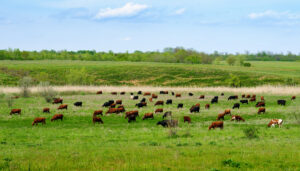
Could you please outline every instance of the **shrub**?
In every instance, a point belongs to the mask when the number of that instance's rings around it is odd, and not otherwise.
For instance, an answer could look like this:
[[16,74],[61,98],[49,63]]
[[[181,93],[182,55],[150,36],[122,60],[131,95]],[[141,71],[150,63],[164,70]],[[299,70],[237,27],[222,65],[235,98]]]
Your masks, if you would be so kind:
[[228,166],[238,168],[240,168],[241,164],[238,162],[236,162],[230,159],[226,160],[223,160],[222,163],[224,166]]
[[49,82],[40,82],[40,86],[39,84],[40,90],[40,94],[43,98],[44,96],[45,101],[49,103],[52,101],[52,100],[57,94],[52,87],[51,87]]
[[251,67],[251,63],[244,63],[244,67]]
[[7,95],[5,98],[6,104],[7,102],[8,107],[12,107],[14,102],[14,97],[11,95]]
[[227,82],[230,87],[241,87],[241,82],[238,76],[231,74],[230,73],[230,77],[231,78],[227,79]]
[[247,138],[251,139],[256,138],[258,138],[258,132],[259,132],[257,128],[253,127],[249,127],[243,130],[243,131],[246,137]]
[[19,86],[21,90],[21,95],[24,97],[29,97],[30,95],[30,87],[32,86],[33,82],[32,78],[30,77],[26,77],[22,78],[19,82]]

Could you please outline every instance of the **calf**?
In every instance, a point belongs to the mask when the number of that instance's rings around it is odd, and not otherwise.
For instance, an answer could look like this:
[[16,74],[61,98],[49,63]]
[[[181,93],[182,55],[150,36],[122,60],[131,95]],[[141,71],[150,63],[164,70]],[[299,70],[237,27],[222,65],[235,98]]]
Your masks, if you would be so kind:
[[97,91],[96,94],[102,94],[102,91]]
[[122,100],[116,100],[116,104],[122,104]]
[[191,93],[189,93],[188,92],[189,96],[193,96],[195,94]]
[[32,124],[32,126],[37,125],[38,125],[38,123],[46,124],[46,118],[44,117],[39,117],[35,118]]
[[166,111],[168,112],[165,112],[162,118],[164,119],[165,117],[169,117],[170,116],[171,117],[172,116],[172,112],[170,111]]
[[14,114],[18,114],[21,115],[21,109],[12,109],[10,113],[10,115]]
[[210,108],[210,104],[206,104],[205,107],[205,109],[209,109]]
[[239,109],[240,108],[240,104],[239,103],[235,103],[233,107],[231,108],[233,109],[238,108]]
[[50,108],[43,108],[43,113],[50,113]]
[[229,95],[228,100],[233,100],[238,99],[238,96],[236,95],[232,96],[230,96]]
[[280,128],[282,126],[283,120],[281,119],[273,119],[269,122],[268,127],[272,127],[270,126],[275,127],[275,125],[278,125]]
[[296,98],[296,96],[292,96],[291,100],[295,100]]
[[101,110],[96,110],[95,112],[94,110],[93,116],[102,115],[103,117],[103,111]]
[[184,116],[184,123],[187,122],[190,124],[191,122],[191,118],[188,116]]
[[218,115],[217,120],[221,120],[222,119],[223,121],[226,114],[225,113],[221,113],[219,114]]
[[277,103],[279,105],[285,106],[286,104],[286,100],[278,100]]
[[243,104],[247,103],[245,104],[248,104],[248,100],[241,100],[239,101]]
[[175,97],[178,98],[176,97],[181,97],[181,94],[176,94]]
[[154,117],[153,113],[147,113],[143,116],[143,120],[150,118],[154,119]]
[[265,107],[265,102],[257,102],[256,105],[256,107]]
[[59,120],[59,118],[62,122],[63,118],[63,114],[56,114],[51,118],[51,122],[57,120]]
[[74,106],[78,106],[82,107],[82,102],[76,102],[75,101]]
[[177,106],[177,108],[183,108],[183,103],[179,103]]
[[166,104],[172,104],[172,99],[168,99],[166,102]]
[[156,109],[155,112],[156,113],[162,113],[163,111],[163,109],[161,107],[160,109]]
[[63,99],[59,98],[54,98],[53,104],[58,104],[58,103],[62,104],[63,103]]
[[93,123],[95,124],[96,123],[103,124],[103,122],[101,118],[99,117],[95,117],[97,116],[93,117]]
[[162,125],[164,127],[176,127],[178,124],[178,120],[164,120],[157,122],[157,125]]
[[231,121],[236,120],[237,121],[241,121],[245,122],[245,121],[241,116],[237,115],[232,115],[231,120]]
[[155,106],[158,105],[164,105],[164,101],[157,101],[155,104]]
[[209,126],[209,130],[211,130],[212,127],[214,129],[217,128],[223,129],[223,124],[224,126],[223,121],[214,121],[216,122],[211,122],[213,123]]
[[156,94],[152,94],[152,98],[155,99],[159,98],[158,97]]
[[264,113],[265,115],[266,109],[264,107],[260,107],[258,110],[258,114]]
[[59,110],[66,109],[67,111],[68,105],[67,104],[63,104],[59,106],[58,109]]

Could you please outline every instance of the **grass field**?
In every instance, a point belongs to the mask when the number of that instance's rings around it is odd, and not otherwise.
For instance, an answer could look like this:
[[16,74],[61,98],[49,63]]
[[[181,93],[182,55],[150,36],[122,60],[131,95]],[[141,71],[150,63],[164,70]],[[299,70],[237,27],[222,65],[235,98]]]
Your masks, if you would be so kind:
[[[230,66],[225,64],[217,65],[204,65],[157,63],[112,62],[78,61],[68,61],[47,60],[43,61],[0,61],[0,85],[6,85],[13,86],[17,85],[20,78],[29,75],[38,83],[41,81],[50,81],[52,85],[64,85],[68,84],[83,85],[117,85],[140,86],[196,86],[200,87],[215,86],[227,86],[231,74],[238,76],[243,86],[255,86],[268,84],[273,85],[284,85],[293,83],[300,84],[300,62],[251,62],[253,67]],[[78,77],[78,75],[82,75],[82,79],[78,78],[79,81],[70,81],[70,79]],[[293,82],[287,82],[288,78]]]
[[[215,95],[219,95],[219,92],[194,92],[195,97],[189,97],[186,92],[181,92],[184,97],[176,99],[170,95],[159,95],[159,100],[173,99],[173,105],[164,105],[164,111],[173,111],[173,118],[179,119],[179,127],[175,129],[176,135],[170,136],[170,129],[155,125],[158,121],[162,120],[162,114],[156,114],[154,120],[140,120],[145,112],[152,112],[159,107],[154,107],[154,103],[148,103],[147,107],[139,109],[140,115],[136,123],[128,123],[123,114],[117,115],[113,114],[103,116],[104,125],[92,124],[92,112],[97,109],[104,109],[100,106],[109,99],[122,99],[127,111],[137,109],[134,105],[138,102],[130,99],[128,94],[124,96],[112,96],[106,91],[102,96],[84,92],[74,93],[61,93],[60,95],[69,106],[68,111],[56,111],[58,105],[48,104],[43,98],[38,96],[16,99],[13,108],[22,108],[23,112],[21,116],[9,116],[10,109],[3,101],[0,105],[0,170],[215,170],[300,170],[300,127],[299,120],[300,102],[299,98],[294,101],[290,100],[291,95],[257,94],[257,96],[265,95],[267,114],[258,115],[255,103],[241,105],[241,109],[234,109],[231,113],[240,115],[245,118],[246,122],[237,123],[229,121],[229,116],[226,116],[224,131],[219,129],[208,131],[209,124],[216,119],[217,114],[232,106],[237,101],[227,101],[226,97],[234,93],[227,92],[224,97],[220,97],[220,102],[211,106],[209,110],[204,110],[204,105]],[[267,128],[268,121],[275,118],[280,118],[284,120],[283,128]],[[250,127],[258,128],[258,138],[249,139],[244,135],[243,130]],[[34,117],[47,117],[46,125],[31,126]],[[50,122],[51,115],[59,112],[63,113],[65,117],[64,121]],[[202,110],[197,114],[190,114],[188,109],[194,104],[199,102]],[[287,106],[283,107],[276,104],[276,99],[287,99]],[[186,114],[192,118],[192,124],[183,123],[183,118]],[[51,107],[51,114],[43,114],[41,111],[43,107]],[[76,107],[71,104],[77,101],[83,101],[83,107]],[[179,102],[184,103],[184,108],[177,111],[176,107]],[[206,94],[206,100],[197,99],[200,94]]]

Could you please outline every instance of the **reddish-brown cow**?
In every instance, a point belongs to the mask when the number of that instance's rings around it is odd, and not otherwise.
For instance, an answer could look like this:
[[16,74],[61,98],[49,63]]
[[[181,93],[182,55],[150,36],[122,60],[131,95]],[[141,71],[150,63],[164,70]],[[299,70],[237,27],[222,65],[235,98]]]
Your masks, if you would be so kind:
[[59,106],[58,109],[58,110],[65,109],[67,110],[68,106],[67,104],[63,104]]
[[21,109],[12,109],[10,113],[10,115],[14,114],[18,114],[21,115]]
[[211,122],[213,123],[209,126],[209,130],[211,130],[212,127],[214,129],[217,128],[223,129],[223,124],[224,126],[223,121],[214,121],[216,122]]
[[265,115],[266,109],[265,107],[260,107],[258,110],[258,114],[264,113]]
[[191,118],[188,116],[184,116],[184,123],[187,122],[190,124],[191,122]]
[[52,117],[51,122],[57,120],[59,120],[59,118],[62,122],[63,118],[63,114],[56,114]]
[[39,117],[35,118],[32,124],[32,127],[34,125],[38,125],[38,123],[46,124],[46,118],[44,117]]
[[146,119],[150,118],[154,119],[154,117],[153,113],[147,113],[143,116],[143,120]]
[[50,108],[43,108],[43,113],[50,113]]
[[163,109],[161,108],[157,109],[156,108],[155,113],[162,113],[163,111]]

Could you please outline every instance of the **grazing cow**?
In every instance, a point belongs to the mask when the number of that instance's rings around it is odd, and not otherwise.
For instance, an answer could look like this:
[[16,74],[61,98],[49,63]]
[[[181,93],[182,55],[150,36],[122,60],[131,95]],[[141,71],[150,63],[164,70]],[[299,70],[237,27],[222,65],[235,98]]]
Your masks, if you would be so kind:
[[176,97],[181,97],[181,94],[176,94],[175,97],[178,98]]
[[164,127],[176,127],[178,124],[178,120],[164,120],[157,122],[157,125],[162,125]]
[[286,104],[286,100],[278,100],[277,103],[279,105],[285,106]]
[[247,103],[245,104],[248,104],[248,100],[241,100],[239,101],[243,104]]
[[129,117],[131,115],[139,116],[138,111],[136,110],[134,111],[130,111],[126,112],[125,119]]
[[168,94],[168,91],[160,91],[160,94]]
[[13,96],[14,99],[17,99],[21,96]]
[[265,102],[257,102],[256,105],[256,107],[265,107]]
[[110,105],[110,108],[115,108],[116,104],[114,103]]
[[236,120],[237,121],[241,121],[245,122],[245,121],[241,116],[237,115],[232,115],[231,120],[231,121]]
[[193,96],[195,94],[191,93],[189,93],[188,92],[189,96]]
[[133,122],[131,121],[136,121],[136,115],[129,115],[128,118],[128,123]]
[[68,105],[67,104],[63,104],[59,106],[58,109],[59,110],[66,109],[67,111]]
[[166,104],[172,104],[172,99],[168,99],[166,102]]
[[152,98],[155,99],[159,98],[158,97],[156,94],[152,94]]
[[253,93],[252,98],[256,98],[256,95],[254,94]]
[[127,94],[123,91],[124,92],[120,92],[120,95],[124,95]]
[[150,96],[152,94],[150,92],[146,92],[145,91],[144,96]]
[[164,105],[164,101],[157,101],[155,104],[155,106],[158,105]]
[[95,124],[96,123],[103,124],[103,122],[101,118],[99,117],[93,117],[93,123]]
[[59,98],[54,98],[53,104],[58,104],[58,103],[62,104],[63,103],[63,99]]
[[210,108],[210,104],[206,104],[205,107],[205,109],[209,109]]
[[229,109],[227,109],[223,112],[226,114],[230,114],[231,116],[231,110]]
[[132,99],[134,100],[138,100],[139,96],[133,96]]
[[153,113],[147,113],[143,116],[143,120],[150,118],[154,119],[154,117]]
[[121,113],[126,111],[125,110],[124,105],[123,107],[122,105],[117,108],[117,113]]
[[229,95],[228,100],[233,100],[238,99],[238,96],[236,95],[232,96],[230,96]]
[[32,126],[37,125],[38,125],[38,123],[46,124],[46,118],[44,117],[39,117],[35,118],[32,124]]
[[114,113],[118,113],[118,112],[117,108],[109,108],[107,112],[104,114]]
[[177,108],[183,108],[183,103],[179,103],[177,106]]
[[153,102],[152,98],[149,98],[149,102]]
[[235,103],[233,107],[231,108],[233,109],[238,108],[239,110],[240,106],[240,103]]
[[94,110],[93,116],[102,115],[103,117],[103,111],[101,110],[96,110],[95,112]]
[[291,100],[295,100],[296,98],[296,96],[292,96]]
[[283,120],[281,119],[273,119],[269,122],[268,127],[272,127],[270,126],[275,127],[275,125],[278,125],[280,128],[282,126]]
[[201,99],[205,99],[205,95],[202,95],[198,98]]
[[157,109],[156,108],[155,113],[162,113],[163,111],[163,109],[161,108]]
[[176,94],[173,92],[171,92],[172,96],[174,96]]
[[43,113],[50,113],[50,108],[43,108]]
[[78,106],[82,107],[82,102],[76,102],[75,101],[74,106]]
[[102,91],[97,91],[96,94],[102,94]]
[[221,96],[224,96],[224,93],[221,93]]
[[122,100],[116,100],[116,104],[122,104]]
[[264,101],[265,100],[263,95],[262,97],[261,95],[261,101]]
[[140,95],[142,94],[142,91],[138,91],[137,94]]
[[250,94],[249,94],[245,97],[247,98],[251,98]]
[[142,103],[138,103],[134,106],[138,106],[136,107],[140,108],[148,105],[147,104],[146,102],[140,102]]
[[265,115],[266,109],[267,108],[262,107],[261,106],[258,110],[258,114],[264,113]]
[[218,103],[218,96],[216,96],[211,100],[211,104],[216,103]]
[[187,122],[190,124],[191,122],[191,118],[188,116],[184,116],[184,123]]
[[117,92],[111,92],[112,95],[117,95]]
[[190,108],[190,113],[194,113],[192,112],[196,113],[199,113],[200,111],[200,106],[195,105]]
[[166,111],[168,112],[165,112],[162,118],[164,119],[166,117],[171,117],[172,116],[172,112],[170,111]]
[[51,118],[51,122],[59,119],[62,121],[63,119],[63,114],[56,114]]
[[221,113],[219,114],[218,115],[217,120],[219,120],[223,119],[223,121],[226,114],[225,113]]
[[110,107],[114,102],[115,101],[111,100],[107,102],[106,102],[101,106],[103,107]]
[[250,102],[252,102],[256,101],[256,97],[251,97]]
[[224,125],[223,121],[214,121],[216,122],[211,122],[213,123],[209,126],[209,130],[211,130],[212,127],[213,129],[218,128],[223,129],[223,125]]
[[146,98],[142,98],[140,102],[140,103],[145,102],[146,102]]
[[21,109],[12,109],[10,113],[10,115],[14,114],[18,114],[21,115]]
[[242,98],[245,98],[247,96],[244,94],[242,94]]

